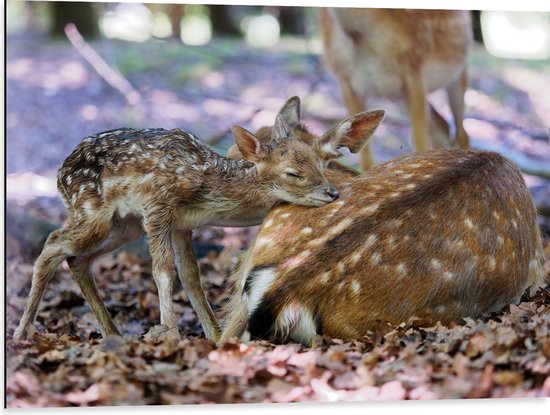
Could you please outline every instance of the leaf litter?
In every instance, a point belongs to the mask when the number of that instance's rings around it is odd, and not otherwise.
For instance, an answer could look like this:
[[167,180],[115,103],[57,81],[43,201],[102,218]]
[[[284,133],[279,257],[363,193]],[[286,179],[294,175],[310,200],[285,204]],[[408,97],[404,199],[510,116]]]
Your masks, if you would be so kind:
[[[98,259],[94,267],[99,290],[124,336],[101,338],[96,322],[66,267],[60,267],[44,298],[36,324],[37,331],[30,341],[14,341],[11,337],[21,315],[29,288],[32,266],[21,257],[8,268],[7,323],[7,406],[15,407],[233,403],[288,402],[314,402],[459,398],[550,397],[550,292],[547,287],[527,301],[506,307],[502,311],[476,319],[466,318],[450,324],[428,326],[421,323],[394,325],[382,322],[364,338],[349,342],[316,335],[310,348],[293,343],[277,345],[265,341],[231,342],[218,348],[203,336],[202,329],[185,293],[178,286],[173,297],[180,320],[181,341],[161,340],[154,335],[159,316],[158,300],[148,260],[124,251]],[[220,319],[233,279],[231,273],[240,252],[233,243],[240,238],[247,243],[250,235],[246,229],[230,234],[233,248],[212,252],[199,260],[202,281],[209,300]],[[196,236],[198,241],[219,240],[221,231]]]

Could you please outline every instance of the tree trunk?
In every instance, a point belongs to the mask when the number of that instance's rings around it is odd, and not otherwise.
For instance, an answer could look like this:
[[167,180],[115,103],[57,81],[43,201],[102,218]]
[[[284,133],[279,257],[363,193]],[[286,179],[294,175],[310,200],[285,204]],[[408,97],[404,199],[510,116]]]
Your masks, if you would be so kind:
[[210,14],[210,18],[212,25],[212,29],[214,33],[225,36],[240,36],[241,34],[239,29],[236,24],[232,11],[233,6],[229,5],[209,5],[208,7]]
[[74,23],[81,34],[86,38],[95,38],[98,34],[98,28],[96,11],[94,7],[93,3],[83,2],[51,2],[53,18],[51,33],[54,36],[60,36],[65,37],[64,27],[69,23]]
[[296,35],[302,36],[306,34],[305,21],[305,15],[303,7],[279,7],[279,21],[281,28],[281,33]]

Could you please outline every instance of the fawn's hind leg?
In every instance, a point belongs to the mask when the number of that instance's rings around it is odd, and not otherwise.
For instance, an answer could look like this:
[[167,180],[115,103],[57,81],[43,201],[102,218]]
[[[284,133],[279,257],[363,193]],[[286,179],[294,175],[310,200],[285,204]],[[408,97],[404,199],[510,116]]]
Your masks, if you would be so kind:
[[103,241],[94,249],[90,252],[83,255],[69,257],[67,261],[75,279],[80,288],[82,294],[89,305],[100,326],[101,332],[103,337],[110,335],[121,335],[116,325],[113,321],[104,303],[99,295],[90,267],[93,261],[98,257],[114,250],[127,243],[136,240],[143,232],[138,220],[133,221],[128,221],[116,225],[111,232],[108,238]]
[[184,230],[172,230],[172,243],[178,275],[184,289],[187,293],[192,306],[196,312],[204,330],[206,338],[215,341],[219,340],[220,334],[219,324],[208,302],[204,291],[201,284],[198,266],[195,256],[192,249],[192,232]]
[[52,232],[49,236],[34,266],[30,293],[20,322],[13,336],[14,339],[23,339],[33,334],[29,330],[34,322],[38,308],[45,291],[47,285],[54,275],[57,267],[62,261],[72,254],[71,240],[70,235],[73,230],[70,226],[66,226]]

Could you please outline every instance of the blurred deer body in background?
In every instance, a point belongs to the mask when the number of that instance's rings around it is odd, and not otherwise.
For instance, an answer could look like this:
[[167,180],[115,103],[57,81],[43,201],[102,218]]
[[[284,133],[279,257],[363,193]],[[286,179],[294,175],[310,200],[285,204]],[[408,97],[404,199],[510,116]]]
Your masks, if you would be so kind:
[[[405,99],[411,122],[413,142],[417,152],[439,147],[450,147],[449,128],[445,120],[427,100],[428,93],[444,87],[448,96],[454,119],[456,143],[463,149],[469,148],[469,138],[463,126],[464,96],[468,84],[467,71],[467,56],[472,40],[470,11],[452,11],[340,8],[323,8],[320,16],[323,39],[325,60],[328,66],[337,76],[348,113],[353,114],[363,111],[369,98]],[[368,143],[361,153],[361,168],[366,169],[372,167],[374,162]]]
[[343,339],[361,338],[381,320],[397,324],[417,319],[430,323],[447,323],[454,319],[495,311],[519,299],[527,289],[532,294],[544,283],[542,266],[543,250],[534,204],[520,172],[505,158],[495,153],[454,149],[407,155],[379,165],[355,178],[327,171],[327,176],[342,191],[339,201],[316,210],[295,206],[280,206],[273,209],[265,219],[253,245],[245,255],[237,272],[236,292],[230,302],[222,342],[248,332],[254,337],[278,341],[290,340],[310,345],[313,335],[320,334]]
[[[68,219],[62,228],[51,233],[35,265],[31,289],[23,316],[14,335],[15,339],[29,336],[42,296],[58,265],[66,258],[77,283],[99,322],[103,336],[120,334],[100,297],[90,270],[91,261],[147,233],[152,263],[152,272],[158,291],[162,325],[166,327],[166,337],[180,338],[172,302],[172,287],[177,273],[208,338],[214,340],[219,338],[219,325],[208,303],[200,282],[198,268],[191,245],[192,229],[205,225],[228,226],[247,226],[259,224],[272,206],[282,201],[310,206],[321,206],[335,200],[339,194],[324,176],[325,164],[340,154],[337,149],[342,146],[358,149],[366,139],[360,126],[369,115],[351,117],[321,137],[314,137],[299,123],[300,101],[295,96],[287,101],[277,116],[274,127],[261,128],[257,137],[239,126],[232,129],[240,153],[246,160],[231,160],[217,154],[189,133],[176,129],[169,131],[161,129],[123,129],[110,131],[85,138],[65,161],[58,173],[58,188],[68,212]],[[309,140],[298,140],[295,135],[306,136]]]

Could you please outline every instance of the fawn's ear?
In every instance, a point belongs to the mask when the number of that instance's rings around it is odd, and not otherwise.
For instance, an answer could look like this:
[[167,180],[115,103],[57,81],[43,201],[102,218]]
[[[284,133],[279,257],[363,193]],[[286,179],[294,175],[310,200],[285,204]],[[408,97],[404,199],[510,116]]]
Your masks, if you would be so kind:
[[266,149],[251,132],[239,126],[232,126],[231,130],[234,136],[237,147],[240,152],[244,158],[250,161],[255,162],[264,159],[267,155]]
[[322,151],[327,155],[337,157],[341,155],[337,148],[346,147],[353,153],[357,153],[373,134],[384,118],[385,110],[378,109],[360,113],[346,119],[323,135],[319,140],[319,144]]
[[279,111],[276,117],[272,132],[272,139],[276,139],[287,138],[291,132],[300,122],[300,101],[299,97],[295,96],[286,101],[286,102]]

